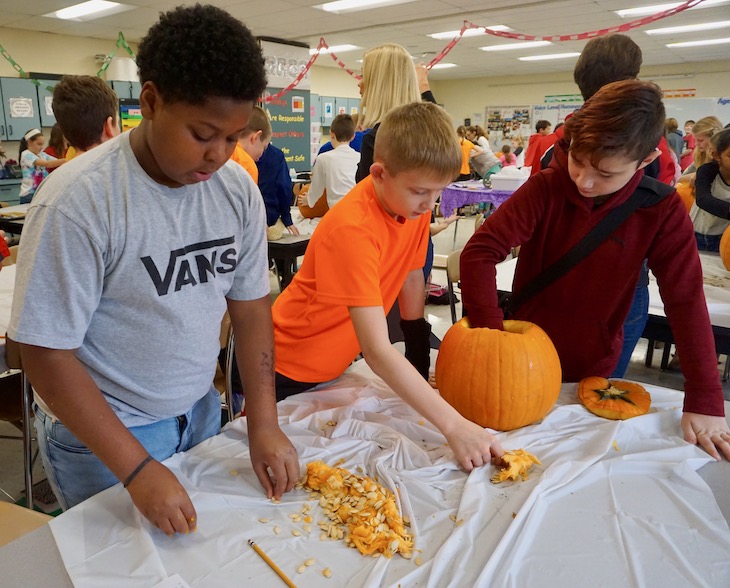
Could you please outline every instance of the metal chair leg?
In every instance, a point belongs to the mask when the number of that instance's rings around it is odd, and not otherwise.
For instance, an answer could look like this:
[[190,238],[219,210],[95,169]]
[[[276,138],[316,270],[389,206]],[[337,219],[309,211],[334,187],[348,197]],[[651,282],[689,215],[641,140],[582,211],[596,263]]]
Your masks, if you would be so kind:
[[234,418],[233,399],[233,383],[232,381],[234,357],[235,341],[232,325],[229,328],[229,332],[228,341],[226,349],[225,366],[225,395],[229,422],[232,422]]
[[32,467],[33,461],[31,443],[31,396],[32,392],[30,383],[24,371],[22,374],[22,400],[23,422],[23,448],[24,466],[26,497],[26,507],[33,510],[34,506],[32,491]]

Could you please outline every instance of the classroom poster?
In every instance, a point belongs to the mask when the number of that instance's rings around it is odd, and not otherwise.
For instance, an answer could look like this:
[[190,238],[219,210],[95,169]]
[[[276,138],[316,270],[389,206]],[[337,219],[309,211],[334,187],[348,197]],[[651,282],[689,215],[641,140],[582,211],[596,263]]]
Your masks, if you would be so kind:
[[[272,143],[283,151],[288,167],[301,171],[311,170],[310,114],[310,79],[308,71],[295,87],[290,87],[304,70],[309,59],[309,48],[300,44],[282,43],[259,39],[264,56],[269,86],[264,95],[263,107],[270,116],[272,131]],[[274,98],[281,90],[290,88],[285,94]]]
[[531,106],[515,106],[511,107],[501,106],[487,107],[485,111],[486,123],[486,129],[490,136],[501,135],[503,139],[518,134],[526,135],[531,125]]
[[288,93],[276,98],[266,101],[266,98],[276,95],[281,89],[275,88],[267,88],[263,106],[270,116],[272,131],[271,143],[283,150],[288,168],[296,168],[297,172],[310,170],[311,152],[310,135],[311,131],[309,114],[310,108],[310,91],[299,92],[295,95]]

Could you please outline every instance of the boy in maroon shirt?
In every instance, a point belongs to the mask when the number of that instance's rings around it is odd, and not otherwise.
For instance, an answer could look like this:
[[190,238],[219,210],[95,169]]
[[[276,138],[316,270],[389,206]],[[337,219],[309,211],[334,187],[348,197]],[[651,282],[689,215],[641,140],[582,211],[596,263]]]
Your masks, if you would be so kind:
[[[646,258],[659,283],[665,308],[680,354],[686,382],[682,427],[686,441],[698,444],[718,460],[721,452],[730,460],[730,430],[725,422],[722,390],[717,367],[713,335],[703,291],[702,271],[694,239],[693,227],[676,192],[653,205],[638,209],[587,257],[560,278],[524,302],[515,312],[513,318],[535,322],[549,334],[560,356],[565,381],[577,381],[590,375],[610,376],[622,351],[622,325],[631,305],[642,262]],[[467,244],[461,256],[461,282],[464,305],[473,326],[501,329],[503,315],[497,301],[495,265],[503,260],[512,247],[521,246],[512,291],[519,294],[539,273],[567,253],[603,218],[632,195],[644,175],[643,169],[659,156],[656,146],[663,132],[665,113],[658,86],[632,79],[606,85],[565,123],[565,137],[557,145],[549,168],[532,177],[486,221]]]

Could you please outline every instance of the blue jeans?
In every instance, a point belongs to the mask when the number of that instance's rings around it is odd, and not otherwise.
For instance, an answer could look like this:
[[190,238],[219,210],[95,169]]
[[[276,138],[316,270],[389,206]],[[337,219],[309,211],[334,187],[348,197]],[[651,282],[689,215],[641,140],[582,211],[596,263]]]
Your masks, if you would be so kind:
[[632,305],[626,318],[623,327],[623,342],[622,351],[618,363],[610,377],[623,377],[627,369],[634,349],[645,328],[648,319],[649,297],[648,286],[641,286],[636,288]]
[[[61,506],[65,510],[114,485],[120,480],[58,420],[48,416],[36,404],[35,409],[35,427],[40,452],[48,480]],[[137,438],[153,458],[161,462],[175,453],[187,450],[219,432],[221,419],[221,403],[219,393],[212,389],[185,414],[146,425],[130,427],[129,431]]]
[[697,242],[698,250],[703,251],[719,252],[720,242],[722,235],[707,235],[695,232],[696,242]]
[[428,241],[427,254],[425,264],[423,268],[424,278],[425,283],[428,284],[428,279],[433,267],[434,255],[434,247],[432,238],[429,234]]

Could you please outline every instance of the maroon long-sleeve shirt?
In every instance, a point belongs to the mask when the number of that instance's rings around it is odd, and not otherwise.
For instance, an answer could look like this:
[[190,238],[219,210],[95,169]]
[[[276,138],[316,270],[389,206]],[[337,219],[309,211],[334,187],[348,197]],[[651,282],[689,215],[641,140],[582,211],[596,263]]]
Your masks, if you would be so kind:
[[[555,345],[561,360],[564,381],[577,381],[591,375],[610,376],[622,351],[623,324],[632,302],[642,262],[646,258],[658,282],[665,310],[681,357],[685,379],[685,411],[718,416],[725,415],[712,331],[703,290],[702,270],[695,242],[692,224],[678,195],[674,193],[654,206],[639,209],[593,252],[565,275],[523,304],[515,313],[515,318],[536,323],[546,331]],[[496,264],[503,260],[512,247],[521,245],[512,291],[517,293],[544,269],[559,259],[576,244],[611,210],[622,203],[633,193],[643,174],[643,170],[638,171],[625,187],[597,207],[593,199],[581,196],[567,173],[567,144],[562,140],[557,145],[549,168],[533,176],[488,218],[467,244],[461,256],[461,281],[463,301],[472,325],[501,328],[502,312],[497,303]]]

